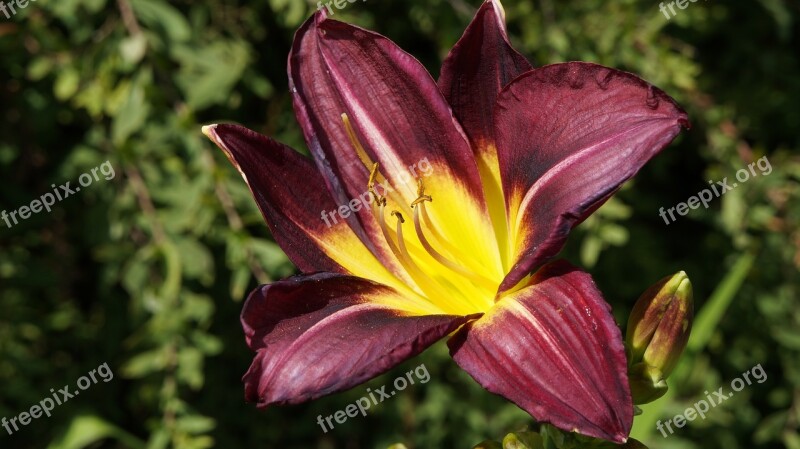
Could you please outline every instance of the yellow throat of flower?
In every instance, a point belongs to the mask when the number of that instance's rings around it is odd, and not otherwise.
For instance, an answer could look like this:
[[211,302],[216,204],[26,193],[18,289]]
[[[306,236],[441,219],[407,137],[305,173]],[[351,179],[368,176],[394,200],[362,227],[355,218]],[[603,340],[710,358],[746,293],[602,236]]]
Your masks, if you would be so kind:
[[[386,244],[413,283],[397,281],[399,285],[391,286],[413,292],[413,301],[420,301],[420,309],[430,310],[431,304],[444,313],[463,315],[485,312],[494,305],[497,289],[502,279],[502,271],[487,269],[486,259],[460,248],[458,236],[448,238],[428,212],[428,207],[434,207],[434,196],[426,192],[425,181],[417,176],[417,197],[406,207],[400,194],[393,190],[384,190],[383,195],[376,190],[378,185],[386,186],[386,178],[381,172],[380,164],[371,160],[358,138],[346,113],[341,115],[347,134],[360,160],[370,172],[367,188],[371,198],[371,212],[383,234]],[[400,209],[412,212],[413,232],[404,232],[404,226],[409,224]],[[450,220],[464,220],[458,213],[449,213],[445,216]],[[485,237],[494,239],[494,234]]]

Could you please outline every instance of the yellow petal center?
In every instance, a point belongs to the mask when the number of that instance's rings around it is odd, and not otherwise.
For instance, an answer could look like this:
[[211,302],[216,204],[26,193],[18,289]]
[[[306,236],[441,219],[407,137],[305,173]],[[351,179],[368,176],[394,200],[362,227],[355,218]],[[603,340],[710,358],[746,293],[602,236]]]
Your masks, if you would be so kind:
[[[496,236],[490,221],[467,199],[457,205],[458,192],[447,192],[445,202],[436,202],[437,191],[428,191],[422,177],[417,177],[417,197],[409,203],[401,204],[402,196],[382,190],[387,185],[379,163],[372,161],[362,146],[346,114],[342,114],[342,119],[349,138],[360,160],[370,171],[367,189],[372,198],[371,211],[382,232],[386,244],[406,273],[410,283],[394,278],[390,285],[409,295],[408,302],[401,308],[422,314],[429,314],[432,309],[443,313],[464,315],[488,311],[495,303],[496,293],[505,273]],[[406,220],[401,211],[411,211],[411,220]],[[480,249],[486,247],[494,249],[485,255]],[[475,242],[477,236],[490,242]],[[475,226],[482,226],[483,231],[475,232]],[[441,187],[442,182],[433,185]]]

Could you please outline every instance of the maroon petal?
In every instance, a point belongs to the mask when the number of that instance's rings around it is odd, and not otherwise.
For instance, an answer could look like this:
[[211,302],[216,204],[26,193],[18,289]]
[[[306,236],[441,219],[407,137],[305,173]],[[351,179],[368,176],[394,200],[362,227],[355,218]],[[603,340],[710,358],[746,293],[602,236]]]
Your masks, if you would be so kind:
[[481,196],[478,174],[470,147],[450,108],[429,73],[416,59],[379,34],[337,21],[325,19],[324,15],[317,13],[303,25],[297,33],[289,61],[289,74],[294,96],[295,109],[313,155],[331,183],[342,180],[345,194],[352,196],[365,191],[371,167],[365,167],[354,150],[343,126],[341,113],[348,114],[368,156],[383,167],[382,174],[412,201],[416,198],[416,184],[413,180],[420,174],[408,169],[425,158],[438,169],[456,172],[465,184],[476,190],[476,196]]
[[[387,210],[398,210],[408,217],[413,215],[410,205],[418,196],[416,179],[423,179],[427,194],[432,196],[437,206],[429,209],[433,224],[444,235],[462,235],[469,248],[488,255],[485,262],[487,271],[502,271],[499,254],[488,216],[479,173],[469,142],[432,77],[418,61],[381,35],[344,23],[328,19],[318,12],[297,31],[289,62],[289,73],[296,114],[312,154],[320,170],[324,174],[337,202],[342,204],[366,192],[373,162],[379,164],[378,182],[387,183],[392,190],[387,196]],[[382,260],[393,260],[371,209],[363,208],[357,215]],[[342,120],[342,114],[347,114],[357,137],[364,149],[362,156],[354,148]],[[463,223],[452,220],[452,210],[457,208],[464,217]]]
[[289,147],[269,138],[237,125],[218,124],[203,128],[204,133],[222,149],[231,162],[243,176],[276,240],[293,263],[302,271],[329,271],[344,272],[341,267],[327,256],[317,243],[317,237],[324,234],[326,225],[320,218],[320,211],[336,207],[314,165],[307,159]]
[[626,361],[621,333],[611,314],[610,306],[605,302],[590,276],[562,261],[543,266],[526,286],[502,298],[490,312],[460,329],[448,343],[455,361],[483,387],[512,401],[541,422],[548,422],[562,429],[618,442],[625,441],[632,425],[633,409],[627,378]]
[[635,175],[643,165],[671,142],[683,126],[689,127],[686,113],[665,93],[631,74],[589,63],[571,62],[534,69],[513,81],[499,95],[495,112],[495,133],[510,230],[514,244],[511,269],[501,286],[501,291],[511,288],[534,269],[560,251],[570,230],[611,195],[623,183]]
[[366,231],[356,222],[348,223],[340,219],[334,223],[330,217],[325,220],[322,215],[323,211],[336,210],[337,206],[312,161],[279,142],[240,126],[220,124],[205,127],[204,131],[223,151],[244,177],[276,241],[296,266],[305,273],[322,270],[359,275],[369,275],[374,279],[393,285],[399,285],[398,279],[385,268],[385,264],[375,258],[369,247],[370,239],[365,237]]
[[507,247],[508,228],[496,148],[493,135],[494,126],[493,122],[494,108],[497,97],[502,88],[519,75],[531,69],[529,62],[511,46],[505,29],[504,12],[498,0],[486,0],[461,38],[444,61],[438,84],[470,140],[482,180],[494,231],[501,247]]
[[244,378],[246,398],[264,407],[270,404],[298,403],[350,388],[385,372],[405,360],[419,353],[472,318],[439,314],[423,314],[424,306],[413,298],[404,298],[391,288],[364,279],[330,273],[319,273],[291,278],[258,288],[249,296],[242,313],[242,323],[248,345],[258,354]]
[[443,64],[438,85],[473,144],[473,149],[488,150],[486,143],[493,143],[493,112],[497,96],[501,90],[513,79],[532,68],[529,62],[511,46],[506,31],[502,7],[497,0],[487,0],[478,11],[463,35],[450,52]]

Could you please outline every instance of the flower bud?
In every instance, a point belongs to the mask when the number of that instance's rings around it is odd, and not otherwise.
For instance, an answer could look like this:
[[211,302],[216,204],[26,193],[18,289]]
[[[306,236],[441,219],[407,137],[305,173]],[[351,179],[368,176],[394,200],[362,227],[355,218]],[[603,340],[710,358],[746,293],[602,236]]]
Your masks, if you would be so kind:
[[685,272],[681,271],[675,275],[666,277],[646,290],[637,301],[631,313],[628,324],[626,339],[629,354],[629,375],[634,403],[641,404],[655,400],[666,392],[667,387],[665,381],[676,365],[688,341],[693,315],[692,289],[691,284]]
[[543,449],[543,444],[542,437],[534,432],[518,432],[507,434],[504,438],[502,444],[502,449]]
[[628,373],[631,393],[634,404],[645,404],[653,401],[661,397],[667,392],[668,388],[664,375],[659,369],[648,365],[643,362],[630,367]]

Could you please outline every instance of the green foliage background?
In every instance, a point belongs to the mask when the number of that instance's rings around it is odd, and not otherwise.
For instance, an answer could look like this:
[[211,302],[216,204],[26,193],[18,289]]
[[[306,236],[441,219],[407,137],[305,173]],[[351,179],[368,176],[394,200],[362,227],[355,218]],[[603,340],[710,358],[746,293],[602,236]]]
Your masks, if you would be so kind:
[[[114,372],[114,381],[98,384],[11,436],[0,430],[0,448],[98,448],[381,448],[399,440],[414,448],[465,448],[532,423],[526,413],[485,391],[454,365],[442,343],[369,384],[304,405],[259,411],[244,402],[240,378],[251,362],[237,317],[245,294],[258,284],[291,275],[295,270],[272,240],[240,176],[199,132],[202,123],[233,120],[306,151],[291,107],[284,67],[294,30],[317,7],[297,0],[38,0],[8,20],[0,14],[0,168],[2,209],[12,211],[108,159],[116,174],[10,229],[0,222],[0,417],[12,417],[106,361]],[[698,317],[691,346],[673,380],[669,397],[650,406],[637,419],[633,434],[656,448],[800,448],[800,309],[797,305],[800,261],[800,118],[799,3],[795,0],[692,3],[668,21],[653,1],[601,1],[507,0],[505,4],[511,39],[536,65],[582,59],[635,72],[670,93],[688,110],[694,126],[573,235],[563,256],[591,271],[622,324],[638,294],[665,275],[685,269],[693,280]],[[419,58],[436,77],[442,59],[470,21],[478,0],[371,0],[350,4],[332,16],[380,31]],[[314,422],[318,414],[328,415],[422,362],[433,378],[325,434]],[[751,386],[665,440],[655,430],[656,419],[668,419],[760,362],[769,380]],[[774,172],[753,179],[667,227],[658,215],[658,207],[670,207],[766,154]]]

